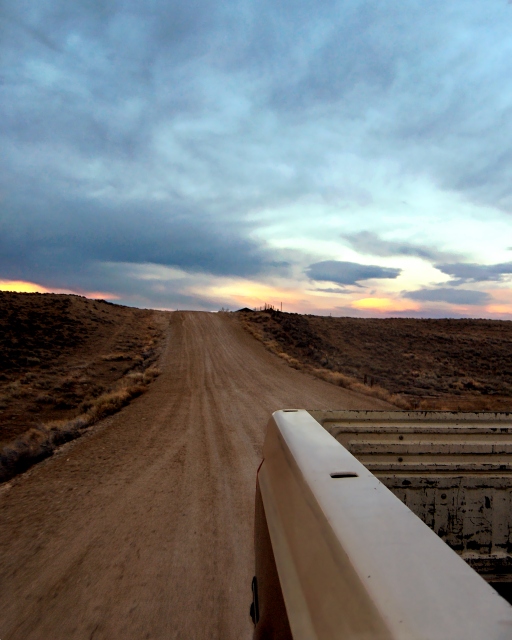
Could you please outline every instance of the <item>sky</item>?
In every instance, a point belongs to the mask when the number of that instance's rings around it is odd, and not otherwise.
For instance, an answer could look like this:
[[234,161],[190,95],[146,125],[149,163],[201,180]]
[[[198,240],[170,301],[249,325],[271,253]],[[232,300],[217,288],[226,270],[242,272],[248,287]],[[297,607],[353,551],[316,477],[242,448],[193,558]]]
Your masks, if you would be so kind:
[[272,304],[292,312],[361,317],[475,317],[512,319],[512,4],[504,0],[342,0],[235,0],[231,2],[155,0],[0,0],[0,290],[76,293],[142,308],[216,310]]

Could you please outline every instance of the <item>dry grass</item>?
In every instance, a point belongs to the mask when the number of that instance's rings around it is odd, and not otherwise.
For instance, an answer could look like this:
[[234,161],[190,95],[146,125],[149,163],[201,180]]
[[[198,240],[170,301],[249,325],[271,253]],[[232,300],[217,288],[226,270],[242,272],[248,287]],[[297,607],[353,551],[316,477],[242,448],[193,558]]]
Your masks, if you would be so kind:
[[101,356],[101,360],[106,362],[110,362],[129,361],[133,359],[133,355],[128,353],[112,353],[105,355]]
[[129,308],[79,297],[51,294],[22,294],[0,293],[0,437],[0,479],[4,480],[52,453],[57,445],[79,436],[86,427],[115,412],[146,390],[147,385],[160,373],[154,364],[159,357],[167,316],[160,312]]
[[142,373],[130,374],[121,381],[117,389],[103,394],[83,406],[85,412],[70,420],[55,420],[28,430],[18,439],[5,447],[0,452],[0,482],[3,482],[24,471],[34,464],[50,456],[57,447],[80,436],[86,428],[117,412],[146,391],[150,382],[156,378],[160,372],[156,367],[152,366]]
[[274,340],[268,338],[259,326],[253,324],[246,316],[242,316],[241,319],[242,326],[254,337],[264,344],[267,349],[281,358],[286,361],[288,365],[295,369],[308,373],[318,378],[341,387],[383,400],[403,409],[411,409],[411,404],[407,399],[400,395],[391,393],[386,389],[378,385],[368,386],[363,384],[356,379],[350,376],[324,368],[312,365],[306,362],[301,361],[282,350],[282,346]]
[[384,400],[404,409],[480,411],[506,411],[512,408],[512,323],[504,321],[470,320],[365,319],[311,316],[269,311],[237,314],[244,327],[270,350],[284,359],[292,366],[335,384]]
[[114,389],[118,381],[131,372],[143,372],[154,364],[157,357],[166,319],[164,313],[118,306],[78,297],[50,294],[15,294],[0,292],[0,426],[0,449],[18,438],[29,429],[53,420],[71,420],[83,411],[83,404],[91,403],[95,398]]

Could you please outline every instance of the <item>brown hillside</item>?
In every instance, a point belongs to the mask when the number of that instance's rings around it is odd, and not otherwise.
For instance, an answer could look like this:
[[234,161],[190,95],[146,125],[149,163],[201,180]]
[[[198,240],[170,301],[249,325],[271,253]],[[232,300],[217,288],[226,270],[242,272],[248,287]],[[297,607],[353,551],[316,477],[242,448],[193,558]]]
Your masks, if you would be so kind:
[[367,319],[324,317],[286,313],[270,310],[251,314],[241,314],[244,324],[267,345],[308,367],[322,371],[343,374],[358,384],[382,387],[391,394],[400,394],[408,406],[426,408],[501,410],[512,410],[512,321],[502,321],[459,319]]
[[0,447],[33,427],[51,420],[72,418],[88,408],[95,398],[111,390],[122,377],[147,367],[156,357],[156,349],[162,330],[159,312],[129,308],[97,300],[91,300],[78,296],[50,294],[23,294],[0,292]]

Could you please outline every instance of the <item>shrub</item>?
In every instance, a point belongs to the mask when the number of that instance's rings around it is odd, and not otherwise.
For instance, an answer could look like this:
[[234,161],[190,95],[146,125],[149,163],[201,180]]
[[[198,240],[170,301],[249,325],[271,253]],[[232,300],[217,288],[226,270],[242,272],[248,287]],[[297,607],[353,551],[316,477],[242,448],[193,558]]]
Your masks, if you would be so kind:
[[101,360],[108,362],[111,361],[115,361],[115,362],[119,361],[132,360],[133,358],[130,354],[122,353],[113,353],[101,357]]
[[146,384],[150,382],[160,375],[161,371],[160,369],[154,366],[150,366],[144,373],[143,376],[143,380]]
[[140,395],[146,391],[146,386],[140,384],[136,384],[105,394],[94,400],[91,407],[86,415],[90,417],[91,422],[96,422],[107,416],[117,412],[134,398]]
[[[150,367],[143,373],[136,373],[130,374],[123,379],[119,388],[83,402],[80,406],[82,414],[70,420],[53,421],[28,430],[22,437],[3,448],[0,452],[0,482],[3,482],[24,471],[34,464],[53,454],[54,450],[59,446],[78,437],[85,428],[94,424],[104,418],[117,412],[135,398],[139,396],[147,390],[147,385],[161,373],[157,367]],[[48,396],[38,397],[45,402]]]
[[242,325],[251,335],[264,344],[267,349],[284,360],[295,369],[304,371],[332,384],[370,396],[378,398],[403,409],[411,409],[411,402],[403,396],[397,394],[393,394],[379,385],[374,385],[370,387],[361,383],[357,379],[337,371],[333,371],[329,366],[329,362],[325,356],[314,358],[321,364],[326,365],[321,367],[314,367],[309,364],[301,362],[295,358],[283,351],[281,346],[277,341],[266,338],[259,328],[256,328],[252,322],[242,319],[241,321]]
[[39,405],[43,405],[45,404],[49,405],[54,404],[54,400],[53,397],[48,394],[39,394],[34,400],[35,404]]

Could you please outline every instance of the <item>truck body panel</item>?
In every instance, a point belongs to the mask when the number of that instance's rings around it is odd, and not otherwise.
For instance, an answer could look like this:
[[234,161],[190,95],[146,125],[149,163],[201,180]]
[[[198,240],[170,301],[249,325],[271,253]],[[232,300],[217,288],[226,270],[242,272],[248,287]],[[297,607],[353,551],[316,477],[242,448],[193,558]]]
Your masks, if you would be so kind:
[[309,411],[312,416],[378,478],[453,549],[490,582],[512,581],[512,413],[417,412],[345,411]]
[[[258,617],[255,628],[255,638],[282,637],[273,628],[274,623],[295,639],[322,640],[329,638],[387,640],[459,640],[504,639],[512,636],[512,607],[503,599],[373,474],[306,411],[288,410],[275,412],[268,424],[263,453],[264,458],[257,475],[256,524],[255,530],[257,602]],[[283,606],[279,604],[277,591],[281,592]]]

